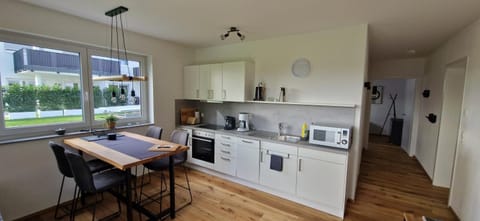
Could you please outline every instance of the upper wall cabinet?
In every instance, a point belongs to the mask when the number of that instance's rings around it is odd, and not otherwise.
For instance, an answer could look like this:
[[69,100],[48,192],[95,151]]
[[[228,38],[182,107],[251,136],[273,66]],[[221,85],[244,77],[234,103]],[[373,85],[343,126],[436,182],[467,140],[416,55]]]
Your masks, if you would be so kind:
[[199,82],[200,82],[199,77],[199,67],[198,65],[196,66],[188,66],[184,67],[184,98],[187,99],[200,99],[200,95]]
[[184,67],[184,98],[187,99],[211,100],[222,101],[243,101],[251,99],[254,85],[253,78],[253,64],[249,62],[240,61],[242,62],[232,62],[217,64],[194,65]]

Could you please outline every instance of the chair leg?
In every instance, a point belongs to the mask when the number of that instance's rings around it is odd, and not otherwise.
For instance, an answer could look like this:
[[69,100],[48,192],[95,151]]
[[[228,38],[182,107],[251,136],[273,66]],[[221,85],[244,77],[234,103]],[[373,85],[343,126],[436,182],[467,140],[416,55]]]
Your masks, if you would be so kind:
[[55,210],[54,218],[56,219],[60,219],[62,217],[58,217],[58,211],[60,204],[60,202],[62,194],[65,178],[65,176],[63,176],[60,189],[57,202]]
[[186,166],[185,165],[184,163],[183,166],[186,180],[189,193],[190,198],[190,202],[187,204],[191,204],[193,200],[191,189],[189,181],[188,174],[187,170],[188,170]]
[[96,192],[95,195],[95,201],[93,207],[92,217],[92,221],[95,221],[95,215],[96,211],[97,199],[98,194]]
[[74,221],[75,219],[76,206],[77,206],[78,199],[80,196],[80,192],[82,191],[78,190],[78,194],[77,191],[78,187],[79,186],[75,185],[72,206],[70,214],[70,221]]

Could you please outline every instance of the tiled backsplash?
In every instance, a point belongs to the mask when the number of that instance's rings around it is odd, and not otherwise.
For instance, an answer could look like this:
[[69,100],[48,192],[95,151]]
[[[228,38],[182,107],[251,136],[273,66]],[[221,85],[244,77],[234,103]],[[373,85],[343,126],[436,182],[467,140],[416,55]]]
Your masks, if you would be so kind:
[[181,107],[195,107],[205,115],[202,119],[202,123],[214,124],[219,125],[224,125],[224,116],[232,116],[236,118],[238,124],[238,113],[243,112],[250,113],[250,125],[252,129],[276,132],[278,131],[278,123],[282,122],[287,123],[287,134],[299,135],[303,123],[311,124],[312,122],[330,125],[331,124],[337,125],[352,126],[354,123],[354,118],[355,108],[334,107],[316,106],[292,105],[262,104],[254,103],[209,103],[194,101],[186,101],[178,100],[176,103],[177,116]]

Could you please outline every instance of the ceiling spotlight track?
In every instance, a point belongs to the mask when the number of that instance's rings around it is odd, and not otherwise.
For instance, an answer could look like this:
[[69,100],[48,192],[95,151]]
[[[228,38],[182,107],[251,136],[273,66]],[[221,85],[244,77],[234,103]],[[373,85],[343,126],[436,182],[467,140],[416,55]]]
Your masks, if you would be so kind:
[[224,34],[220,35],[221,40],[225,40],[228,36],[229,38],[230,33],[232,33],[236,32],[237,36],[243,41],[245,39],[245,35],[241,34],[239,29],[236,27],[230,27],[230,29]]

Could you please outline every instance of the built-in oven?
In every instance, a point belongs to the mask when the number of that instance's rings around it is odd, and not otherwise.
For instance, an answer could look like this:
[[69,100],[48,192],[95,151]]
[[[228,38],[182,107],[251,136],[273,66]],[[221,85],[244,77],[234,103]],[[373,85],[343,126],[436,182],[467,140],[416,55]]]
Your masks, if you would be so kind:
[[214,141],[215,134],[212,132],[200,130],[193,130],[192,135],[192,163],[207,167],[213,167],[215,156],[215,139]]

